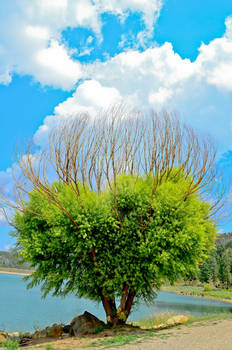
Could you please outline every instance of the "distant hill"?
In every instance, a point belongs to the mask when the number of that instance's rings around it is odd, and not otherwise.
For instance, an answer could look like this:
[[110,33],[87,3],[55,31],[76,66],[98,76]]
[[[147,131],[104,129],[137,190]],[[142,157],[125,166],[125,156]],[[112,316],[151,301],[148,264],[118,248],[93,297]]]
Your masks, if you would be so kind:
[[1,267],[6,268],[11,268],[26,269],[30,269],[30,264],[26,263],[22,264],[19,264],[19,259],[13,256],[14,255],[10,252],[4,251],[0,251],[0,269]]
[[[29,263],[19,264],[19,259],[16,258],[12,253],[13,252],[1,251],[0,252],[0,267],[7,268],[29,269],[30,269],[30,265]],[[228,233],[220,234],[216,241],[216,246],[223,245],[224,245],[231,241],[232,243],[232,232],[230,232]]]
[[232,232],[227,233],[219,234],[217,239],[216,242],[216,246],[223,245],[227,244],[228,242],[232,241]]

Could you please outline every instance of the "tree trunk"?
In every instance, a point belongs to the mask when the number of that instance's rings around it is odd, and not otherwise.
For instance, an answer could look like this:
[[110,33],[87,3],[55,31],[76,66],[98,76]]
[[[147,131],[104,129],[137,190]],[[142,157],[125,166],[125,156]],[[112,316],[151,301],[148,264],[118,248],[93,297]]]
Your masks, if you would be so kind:
[[102,302],[104,309],[106,313],[107,324],[113,327],[116,326],[125,324],[128,317],[130,313],[134,298],[136,294],[133,290],[129,290],[129,286],[125,285],[123,289],[120,305],[117,310],[116,306],[115,299],[111,299],[104,296],[101,297]]

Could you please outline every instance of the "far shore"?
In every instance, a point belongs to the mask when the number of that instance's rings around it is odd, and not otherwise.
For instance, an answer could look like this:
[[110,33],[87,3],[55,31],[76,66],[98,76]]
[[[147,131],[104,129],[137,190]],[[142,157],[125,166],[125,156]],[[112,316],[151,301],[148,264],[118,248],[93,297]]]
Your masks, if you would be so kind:
[[14,268],[6,268],[0,267],[0,274],[18,275],[24,276],[28,276],[32,274],[33,272],[33,270],[20,269]]
[[232,298],[229,299],[217,296],[207,295],[202,295],[191,293],[189,293],[185,291],[183,291],[183,287],[181,288],[180,286],[179,290],[172,290],[172,288],[165,286],[164,286],[160,289],[163,291],[175,294],[188,296],[209,299],[217,301],[220,301],[228,303],[232,303]]

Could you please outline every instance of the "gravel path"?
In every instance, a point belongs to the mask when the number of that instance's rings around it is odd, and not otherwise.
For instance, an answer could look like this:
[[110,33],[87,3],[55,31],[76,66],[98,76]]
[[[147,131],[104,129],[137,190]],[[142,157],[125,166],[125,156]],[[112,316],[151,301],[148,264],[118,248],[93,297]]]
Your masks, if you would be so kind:
[[141,338],[141,342],[133,343],[123,346],[111,347],[112,343],[107,347],[101,347],[97,345],[94,347],[88,347],[93,341],[97,342],[107,338],[90,337],[76,338],[68,338],[60,340],[49,342],[44,338],[44,344],[41,343],[30,347],[27,349],[40,350],[46,350],[48,344],[57,350],[86,350],[87,348],[95,350],[101,350],[105,349],[114,350],[173,350],[232,350],[232,319],[228,320],[198,322],[188,326],[183,325],[165,330],[159,330],[155,335],[150,338]]
[[[161,331],[158,336],[151,339],[138,344],[133,344],[121,347],[119,349],[132,350],[203,350],[232,350],[232,320],[222,320],[213,322],[194,324],[190,326],[183,326],[179,328],[175,328]],[[111,348],[111,350],[115,349],[119,348]]]

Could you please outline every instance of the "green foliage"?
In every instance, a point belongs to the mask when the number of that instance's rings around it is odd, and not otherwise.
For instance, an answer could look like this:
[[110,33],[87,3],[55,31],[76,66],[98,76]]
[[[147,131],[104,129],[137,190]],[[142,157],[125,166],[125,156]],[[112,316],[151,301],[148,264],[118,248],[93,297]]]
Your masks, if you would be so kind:
[[17,350],[19,349],[19,345],[17,341],[8,339],[5,343],[1,344],[0,345],[3,348],[5,348],[9,350]]
[[213,286],[209,284],[204,284],[203,289],[204,287],[204,291],[209,292],[213,290]]
[[221,238],[219,240],[220,244],[216,244],[216,250],[212,251],[208,259],[204,262],[200,268],[199,277],[200,281],[208,283],[212,282],[217,285],[221,285],[223,287],[229,288],[232,284],[232,245],[230,240]]
[[[117,192],[116,201],[112,191],[108,188],[99,194],[92,191],[85,186],[80,187],[80,199],[76,195],[71,186],[59,183],[53,184],[57,191],[59,200],[74,219],[76,224],[57,207],[48,202],[37,192],[32,192],[26,205],[28,209],[42,216],[35,216],[29,213],[16,213],[14,218],[15,232],[17,239],[17,248],[21,256],[37,270],[30,277],[29,287],[42,283],[42,290],[45,295],[51,291],[55,295],[64,295],[71,293],[100,301],[100,290],[108,297],[116,297],[121,296],[123,287],[126,283],[136,292],[136,296],[149,300],[154,296],[154,288],[158,289],[164,279],[174,282],[178,278],[195,272],[198,268],[199,263],[206,258],[215,241],[216,231],[215,225],[209,218],[209,204],[201,201],[195,192],[184,200],[184,195],[187,191],[190,179],[186,179],[181,175],[173,180],[164,181],[158,188],[151,203],[151,197],[154,179],[150,176],[140,176],[120,175],[117,179]],[[96,257],[93,257],[93,249]]]
[[210,254],[209,258],[204,262],[200,268],[199,274],[199,278],[201,282],[209,283],[211,282],[216,283],[218,279],[218,272],[219,268],[218,263],[216,256],[215,251],[212,251]]

